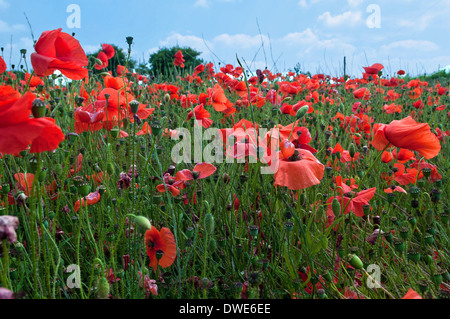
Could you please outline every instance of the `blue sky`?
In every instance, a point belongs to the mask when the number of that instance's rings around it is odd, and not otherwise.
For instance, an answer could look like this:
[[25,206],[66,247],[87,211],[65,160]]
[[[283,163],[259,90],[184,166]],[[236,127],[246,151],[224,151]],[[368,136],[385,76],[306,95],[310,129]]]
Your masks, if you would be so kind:
[[[87,53],[100,49],[100,43],[112,43],[127,49],[126,36],[134,36],[133,58],[139,61],[148,60],[149,55],[161,48],[175,45],[190,46],[202,52],[201,57],[207,61],[236,64],[236,54],[252,69],[267,67],[273,71],[285,72],[292,69],[299,62],[303,71],[336,75],[343,75],[343,57],[347,56],[347,73],[360,77],[364,67],[376,63],[383,63],[387,74],[393,74],[401,68],[413,75],[432,72],[450,64],[450,45],[448,33],[450,29],[450,0],[279,0],[166,0],[162,1],[112,0],[61,0],[55,1],[23,0],[0,0],[0,46],[4,48],[3,56],[7,63],[19,63],[19,49],[26,48],[29,55],[33,50],[33,41],[24,13],[28,16],[36,40],[43,31],[61,27],[67,33],[74,33]],[[67,7],[72,4],[78,5],[80,9],[80,28],[70,28],[67,21],[72,12],[67,12]]]

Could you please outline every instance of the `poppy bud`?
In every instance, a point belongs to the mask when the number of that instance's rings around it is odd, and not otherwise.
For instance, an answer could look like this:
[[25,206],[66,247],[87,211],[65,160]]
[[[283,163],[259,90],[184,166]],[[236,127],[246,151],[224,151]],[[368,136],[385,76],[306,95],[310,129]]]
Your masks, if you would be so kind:
[[354,158],[356,152],[356,148],[354,144],[352,143],[351,142],[349,149],[349,153],[352,159],[353,158]]
[[142,216],[138,216],[135,218],[135,222],[138,229],[142,234],[145,234],[146,231],[151,229],[152,226],[151,223],[146,217]]
[[133,114],[136,114],[139,108],[140,103],[136,100],[134,100],[129,103],[130,109]]
[[32,108],[31,110],[34,117],[35,118],[41,118],[45,116],[46,108],[46,104],[40,99],[35,99],[32,103]]
[[47,171],[43,170],[39,173],[38,178],[39,182],[42,182],[40,183],[44,182],[44,181],[46,177]]
[[307,112],[309,108],[309,107],[310,106],[306,105],[302,107],[297,111],[296,118],[299,119],[303,117],[304,117]]
[[103,64],[103,62],[98,58],[94,58],[95,64],[99,66],[102,66]]
[[97,298],[100,299],[108,299],[110,290],[110,286],[108,280],[104,277],[103,277],[99,279],[97,286]]
[[214,231],[214,216],[210,213],[209,213],[205,215],[204,222],[204,226],[207,233],[211,235]]
[[170,101],[170,96],[167,92],[164,96],[164,100],[166,104],[167,103]]
[[341,209],[341,205],[336,197],[335,197],[332,202],[332,210],[334,215],[337,216],[340,214]]

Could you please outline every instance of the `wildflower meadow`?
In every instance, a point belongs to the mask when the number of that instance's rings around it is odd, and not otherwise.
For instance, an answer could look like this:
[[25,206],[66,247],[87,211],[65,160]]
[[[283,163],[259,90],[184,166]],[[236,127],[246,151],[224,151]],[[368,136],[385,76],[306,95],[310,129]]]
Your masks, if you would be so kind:
[[75,35],[58,28],[45,31],[37,37],[33,52],[21,51],[25,67],[12,69],[0,56],[0,299],[217,299],[221,300],[274,299],[447,299],[450,293],[449,254],[450,130],[449,81],[409,76],[401,69],[386,77],[384,64],[360,65],[360,76],[276,72],[260,68],[253,74],[238,56],[232,64],[201,63],[189,68],[181,49],[170,56],[165,75],[145,75],[130,66],[134,37],[124,38],[124,59],[119,64],[117,47],[103,42],[96,56],[88,56]]

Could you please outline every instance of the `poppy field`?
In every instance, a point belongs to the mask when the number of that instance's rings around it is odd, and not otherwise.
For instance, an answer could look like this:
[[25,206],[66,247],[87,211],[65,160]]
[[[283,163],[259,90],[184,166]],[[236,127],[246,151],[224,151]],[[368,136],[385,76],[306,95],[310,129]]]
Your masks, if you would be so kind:
[[[9,70],[0,56],[0,299],[447,299],[450,293],[449,220],[450,162],[449,83],[408,77],[402,69],[388,77],[381,63],[361,67],[361,77],[332,77],[324,74],[274,73],[268,70],[247,71],[237,56],[234,64],[203,63],[188,71],[181,50],[173,56],[170,77],[146,76],[135,72],[125,63],[112,70],[109,66],[117,53],[111,45],[104,43],[92,66],[76,38],[58,29],[42,32],[30,55],[22,54],[27,67],[21,72]],[[134,39],[128,36],[128,60]]]

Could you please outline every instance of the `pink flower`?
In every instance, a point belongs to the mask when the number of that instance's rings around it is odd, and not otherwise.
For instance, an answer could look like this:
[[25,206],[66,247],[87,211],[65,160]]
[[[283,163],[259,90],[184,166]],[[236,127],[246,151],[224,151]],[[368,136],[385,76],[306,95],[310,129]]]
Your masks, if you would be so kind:
[[18,218],[13,216],[0,216],[0,241],[4,239],[8,238],[9,242],[9,243],[13,243],[17,241],[17,237],[15,231],[17,229],[19,222]]
[[14,299],[14,293],[8,289],[1,287],[0,288],[0,299]]

